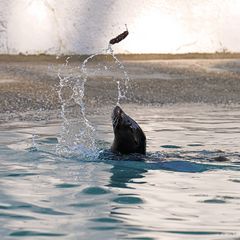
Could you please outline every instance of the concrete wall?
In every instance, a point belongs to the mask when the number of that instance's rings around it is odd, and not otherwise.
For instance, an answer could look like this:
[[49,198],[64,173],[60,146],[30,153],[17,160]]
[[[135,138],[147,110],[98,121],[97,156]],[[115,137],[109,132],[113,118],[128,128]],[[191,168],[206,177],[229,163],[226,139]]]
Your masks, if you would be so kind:
[[130,34],[125,40],[114,47],[115,52],[126,53],[175,53],[198,52],[213,52],[226,50],[240,53],[240,0],[0,0],[0,54],[19,54],[17,53],[32,54],[46,53],[51,54],[88,54],[97,52],[101,49],[106,48],[109,40],[125,30],[125,24],[127,24]]

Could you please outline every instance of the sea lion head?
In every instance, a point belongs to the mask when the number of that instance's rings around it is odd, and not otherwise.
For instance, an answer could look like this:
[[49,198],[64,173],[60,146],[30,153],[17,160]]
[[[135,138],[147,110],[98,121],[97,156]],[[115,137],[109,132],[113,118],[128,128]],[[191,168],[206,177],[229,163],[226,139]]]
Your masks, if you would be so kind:
[[145,154],[146,152],[146,138],[144,133],[138,124],[130,117],[126,114],[124,112],[119,106],[116,106],[113,111],[112,116],[112,120],[114,135],[114,140],[111,149],[114,152],[123,154],[136,153]]

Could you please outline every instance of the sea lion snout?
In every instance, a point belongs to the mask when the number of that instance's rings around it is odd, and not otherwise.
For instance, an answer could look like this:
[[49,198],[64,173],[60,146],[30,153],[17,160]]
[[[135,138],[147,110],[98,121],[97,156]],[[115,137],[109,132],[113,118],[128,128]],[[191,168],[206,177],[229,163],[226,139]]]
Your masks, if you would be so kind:
[[117,106],[113,109],[112,118],[115,118],[116,116],[120,116],[120,115],[122,111],[122,109],[118,106]]
[[115,129],[119,123],[120,121],[123,117],[124,113],[122,109],[118,106],[117,106],[113,109],[112,116],[112,120],[113,128]]

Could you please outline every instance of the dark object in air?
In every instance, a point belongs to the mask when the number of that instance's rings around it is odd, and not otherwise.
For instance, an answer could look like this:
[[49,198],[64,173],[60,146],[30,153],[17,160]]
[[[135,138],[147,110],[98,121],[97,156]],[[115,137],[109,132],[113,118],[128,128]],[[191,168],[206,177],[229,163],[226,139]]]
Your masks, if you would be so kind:
[[113,111],[112,116],[112,120],[114,135],[114,140],[111,149],[111,151],[115,153],[126,154],[137,153],[141,154],[145,154],[146,152],[146,138],[144,133],[138,124],[130,117],[126,114],[124,112],[119,106],[116,106]]
[[114,44],[118,43],[127,37],[127,36],[129,33],[127,28],[125,32],[124,30],[124,32],[120,34],[116,37],[110,40],[109,43],[113,45]]

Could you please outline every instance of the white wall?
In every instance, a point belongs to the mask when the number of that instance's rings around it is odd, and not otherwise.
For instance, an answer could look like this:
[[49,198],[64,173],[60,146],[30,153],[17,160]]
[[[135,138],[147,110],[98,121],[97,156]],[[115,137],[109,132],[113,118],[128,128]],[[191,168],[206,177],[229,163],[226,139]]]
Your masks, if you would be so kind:
[[36,54],[40,53],[57,54],[85,54],[94,53],[107,46],[110,39],[125,30],[124,23],[128,25],[130,34],[125,40],[114,47],[115,52],[128,53],[174,53],[197,52],[211,52],[220,51],[224,49],[235,52],[240,52],[240,0],[0,0],[0,54],[14,54],[21,53]]

